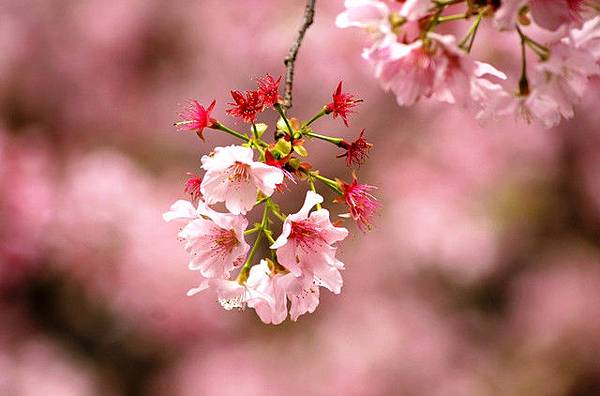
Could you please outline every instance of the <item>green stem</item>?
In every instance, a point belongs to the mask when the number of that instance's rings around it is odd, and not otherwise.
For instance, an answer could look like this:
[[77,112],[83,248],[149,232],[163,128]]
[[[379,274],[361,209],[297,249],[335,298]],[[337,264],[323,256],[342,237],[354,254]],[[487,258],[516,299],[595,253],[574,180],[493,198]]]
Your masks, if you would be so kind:
[[293,141],[293,130],[286,115],[284,111],[279,103],[276,103],[274,106],[277,111],[280,115],[284,121],[288,130],[290,137],[291,141]]
[[[250,269],[252,265],[253,260],[258,248],[262,241],[263,232],[259,232],[245,262],[241,269],[237,279],[240,284],[244,283],[248,277]],[[264,209],[262,219],[260,225],[260,230],[262,231],[268,221],[268,213],[270,209],[268,202]]]
[[310,172],[309,175],[310,176],[320,181],[339,194],[343,194],[340,188],[337,183],[333,180],[323,176],[316,172]]
[[314,116],[304,125],[309,126],[314,122],[323,116],[327,114],[327,106],[324,106],[320,111],[319,113],[318,113]]
[[[482,19],[483,15],[487,8],[482,8],[478,14],[477,18],[471,26],[465,37],[459,45],[459,47],[465,49],[467,53],[470,52],[475,39],[476,33],[477,35],[478,28]],[[468,40],[468,46],[465,48],[465,46]]]
[[466,1],[464,0],[434,0],[435,5],[439,7],[443,7],[447,6],[462,3]]
[[241,139],[245,141],[245,142],[249,142],[250,138],[232,129],[227,127],[219,122],[215,122],[211,128],[213,129],[222,131]]
[[440,16],[437,20],[438,23],[441,23],[453,21],[465,19],[469,18],[468,17],[466,14],[462,13],[463,14],[459,14],[444,16]]
[[335,145],[338,146],[343,139],[319,134],[312,132],[308,132],[303,134],[306,136],[310,136],[309,137],[315,138],[326,141]]
[[521,41],[521,57],[522,59],[521,76],[519,80],[519,96],[525,96],[529,94],[529,85],[527,75],[527,69],[526,50],[525,45],[526,47],[526,36],[522,32],[518,25],[517,25],[516,29],[520,37]]

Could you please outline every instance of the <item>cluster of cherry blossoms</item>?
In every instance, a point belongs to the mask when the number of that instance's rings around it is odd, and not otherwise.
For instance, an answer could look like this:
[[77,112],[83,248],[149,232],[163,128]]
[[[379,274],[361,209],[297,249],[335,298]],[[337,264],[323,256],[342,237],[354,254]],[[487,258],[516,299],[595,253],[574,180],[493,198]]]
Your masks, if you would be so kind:
[[[370,229],[377,203],[371,192],[375,187],[359,183],[354,170],[350,183],[324,176],[307,161],[308,153],[304,143],[308,140],[324,141],[341,148],[338,158],[344,158],[349,168],[356,168],[364,162],[372,145],[365,139],[363,129],[355,141],[349,142],[341,138],[315,133],[312,128],[314,122],[325,115],[339,116],[346,126],[353,107],[361,101],[353,95],[343,92],[341,81],[333,94],[332,102],[322,107],[316,115],[304,123],[289,117],[279,93],[280,80],[267,75],[257,80],[257,89],[244,92],[230,91],[233,101],[225,112],[249,125],[249,134],[233,130],[212,117],[215,100],[207,108],[193,100],[180,116],[181,120],[175,124],[179,130],[195,132],[203,141],[205,128],[226,132],[240,140],[240,144],[217,148],[201,158],[204,177],[192,175],[184,186],[191,200],[177,200],[163,216],[166,221],[177,220],[184,224],[178,235],[190,256],[189,269],[199,273],[200,284],[187,293],[192,295],[209,288],[214,290],[220,303],[227,310],[253,307],[263,322],[277,324],[285,320],[289,311],[292,321],[307,312],[312,313],[319,303],[319,290],[321,286],[337,294],[341,292],[343,263],[336,258],[337,243],[347,238],[348,230],[331,221],[329,211],[321,206],[324,200],[315,187],[322,185],[338,194],[335,202],[347,205],[347,212],[339,216],[353,218],[362,230]],[[298,184],[305,181],[308,187],[304,202],[296,213],[285,215],[273,198],[289,191],[288,182]],[[257,115],[268,109],[276,110],[280,117],[270,143],[265,139],[267,124],[257,123]],[[262,210],[261,221],[250,227],[246,216],[256,207]],[[262,245],[268,247],[267,257],[254,260]],[[252,247],[245,241],[249,235],[256,235]],[[213,205],[222,205],[227,212],[218,212]],[[280,234],[275,239],[274,232],[278,230]]]
[[[458,105],[475,113],[477,118],[484,121],[497,116],[512,116],[529,122],[539,122],[548,128],[557,125],[563,117],[567,119],[573,117],[573,106],[585,93],[589,78],[600,74],[600,0],[345,0],[345,11],[338,15],[336,23],[339,28],[358,27],[368,30],[373,43],[361,54],[371,65],[384,90],[394,92],[399,106],[413,105],[423,97]],[[512,39],[508,32],[513,34],[516,46],[520,46],[521,72],[514,83],[507,82],[507,75],[489,64],[476,60],[470,55],[482,20],[490,20],[499,33],[507,34],[506,40]],[[448,23],[471,21],[460,41],[452,34],[442,34],[435,31],[442,26],[445,30]],[[536,34],[552,38],[544,45],[531,37]],[[529,50],[538,61],[533,66]]]

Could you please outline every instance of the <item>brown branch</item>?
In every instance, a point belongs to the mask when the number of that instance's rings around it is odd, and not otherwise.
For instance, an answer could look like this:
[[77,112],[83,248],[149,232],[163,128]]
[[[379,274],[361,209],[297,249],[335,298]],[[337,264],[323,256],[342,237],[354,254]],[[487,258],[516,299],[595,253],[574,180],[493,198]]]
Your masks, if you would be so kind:
[[287,70],[286,71],[285,85],[283,102],[282,106],[286,109],[292,108],[292,94],[295,62],[297,57],[298,52],[305,34],[310,25],[312,25],[314,18],[316,0],[307,0],[306,7],[305,7],[303,23],[298,31],[297,37],[295,41],[292,45],[284,61]]

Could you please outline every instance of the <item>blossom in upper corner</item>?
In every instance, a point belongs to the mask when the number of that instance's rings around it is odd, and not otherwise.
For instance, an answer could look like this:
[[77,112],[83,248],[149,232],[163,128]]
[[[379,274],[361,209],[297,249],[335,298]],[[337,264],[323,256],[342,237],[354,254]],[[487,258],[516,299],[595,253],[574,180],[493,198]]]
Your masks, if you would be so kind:
[[439,60],[437,61],[445,66],[438,72],[436,88],[432,97],[437,100],[460,105],[465,108],[474,106],[473,92],[483,79],[487,77],[494,77],[501,80],[506,80],[506,75],[487,63],[476,61],[471,58],[468,54],[457,45],[455,36],[449,35],[442,35],[435,33],[429,33],[428,37],[431,41],[438,58],[444,58],[443,62]]
[[191,100],[187,108],[185,108],[183,112],[179,113],[181,120],[175,123],[176,128],[181,131],[186,130],[195,131],[200,138],[204,141],[203,131],[206,127],[211,128],[217,121],[210,116],[216,103],[214,99],[207,109],[196,100]]
[[388,18],[390,13],[390,9],[384,1],[368,0],[345,0],[345,10],[336,17],[336,26],[340,28],[354,27],[365,28],[372,30],[384,29],[384,33],[389,31],[389,27]]
[[224,201],[227,209],[233,214],[244,214],[254,206],[257,196],[257,188],[267,197],[272,195],[277,185],[282,183],[284,175],[281,169],[253,160],[254,153],[252,148],[232,145],[225,147],[217,147],[212,155],[206,155],[202,157],[202,167],[206,172],[201,184],[201,191],[207,204],[212,204]]
[[342,92],[342,81],[340,81],[337,87],[332,96],[333,101],[326,106],[325,114],[333,113],[333,118],[340,116],[343,120],[344,124],[348,127],[348,115],[353,112],[351,109],[359,103],[363,101],[360,99],[356,99],[354,95]]
[[227,103],[232,107],[226,110],[226,113],[232,116],[240,118],[245,122],[252,123],[256,121],[257,114],[264,110],[264,103],[261,94],[257,91],[247,91],[244,93],[236,90],[232,90],[231,93],[234,102]]
[[264,106],[269,107],[279,102],[280,98],[279,91],[279,84],[281,80],[281,76],[276,80],[268,74],[264,77],[257,78],[258,92]]
[[346,163],[349,168],[354,165],[359,166],[363,164],[368,157],[368,151],[374,146],[368,142],[364,136],[365,128],[360,133],[358,138],[354,142],[349,143],[343,140],[338,145],[347,151],[337,156],[339,158],[346,157]]
[[296,276],[303,276],[314,277],[315,281],[337,294],[341,291],[342,279],[339,270],[344,267],[343,263],[335,258],[337,248],[333,244],[346,238],[348,232],[345,228],[333,226],[329,218],[329,212],[325,209],[319,209],[309,214],[312,207],[324,201],[321,195],[308,190],[304,204],[298,212],[287,216],[282,228],[282,233],[270,248],[276,249],[279,263]]
[[397,103],[402,106],[414,105],[421,97],[430,97],[434,92],[437,86],[438,78],[445,68],[445,59],[438,57],[424,45],[422,40],[417,40],[409,44],[399,43],[394,35],[388,35],[386,38],[363,52],[363,57],[371,63],[374,68],[375,76],[380,82],[384,90],[391,90],[396,96]]
[[540,63],[536,66],[536,87],[543,93],[555,101],[562,116],[568,119],[574,117],[573,104],[582,98],[588,85],[590,77],[600,75],[600,67],[591,53],[585,49],[577,48],[573,44],[567,37],[562,40],[549,46],[551,55],[548,60]]
[[357,223],[360,229],[364,231],[368,230],[372,228],[371,220],[378,206],[376,198],[369,192],[377,188],[373,186],[363,184],[359,184],[355,174],[353,174],[353,181],[349,184],[338,179],[338,183],[342,191],[342,195],[335,200],[335,202],[345,203],[348,207],[350,211],[350,215]]
[[598,0],[585,1],[587,0],[503,0],[500,7],[496,13],[495,18],[498,27],[502,29],[512,29],[515,25],[519,15],[522,11],[524,6],[527,6],[535,23],[542,28],[547,30],[554,31],[565,25],[579,25],[583,21],[583,17],[587,9],[596,7],[596,11],[599,4],[592,4]]
[[179,200],[171,206],[170,210],[163,215],[164,221],[181,220],[187,223],[177,235],[185,242],[184,247],[192,256],[188,267],[193,270],[199,270],[202,276],[206,278],[218,278],[223,279],[228,278],[231,271],[242,264],[249,249],[249,245],[244,241],[244,232],[249,222],[242,216],[238,216],[227,213],[220,213],[211,209],[200,201],[196,210],[189,201]]
[[279,324],[284,321],[287,316],[287,304],[285,291],[279,283],[281,276],[280,274],[274,274],[267,261],[263,259],[259,264],[252,267],[245,285],[249,288],[270,297],[269,299],[261,298],[253,298],[248,301],[248,306],[254,308],[257,314],[264,323],[271,324]]
[[197,202],[198,200],[202,199],[202,194],[200,190],[201,183],[203,179],[198,176],[188,172],[189,178],[185,183],[184,192],[190,194],[193,202]]

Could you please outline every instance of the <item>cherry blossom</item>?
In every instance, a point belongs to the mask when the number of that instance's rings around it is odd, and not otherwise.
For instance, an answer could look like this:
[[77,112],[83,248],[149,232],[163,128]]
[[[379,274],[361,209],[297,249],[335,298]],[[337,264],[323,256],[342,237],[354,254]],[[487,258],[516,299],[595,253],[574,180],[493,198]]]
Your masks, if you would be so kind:
[[231,94],[234,101],[227,104],[234,106],[226,110],[226,113],[232,116],[240,118],[245,122],[252,123],[256,121],[257,114],[263,111],[264,107],[263,96],[257,91],[247,91],[244,93],[232,89]]
[[182,112],[179,115],[182,120],[175,123],[176,128],[182,131],[186,130],[195,131],[200,138],[204,141],[203,130],[207,127],[211,127],[215,124],[216,120],[211,118],[211,114],[217,101],[213,100],[207,109],[196,100],[191,100],[189,106]]
[[354,165],[359,166],[363,164],[368,157],[368,153],[373,145],[367,141],[364,135],[365,130],[363,129],[360,133],[358,137],[353,142],[349,143],[343,140],[338,145],[346,150],[346,152],[338,155],[337,157],[341,158],[345,157],[347,166],[350,167]]
[[351,108],[355,106],[363,100],[355,99],[354,95],[342,92],[342,81],[340,81],[337,87],[332,96],[333,101],[326,106],[326,114],[332,113],[334,118],[340,116],[343,120],[344,124],[348,127],[348,115],[353,112]]
[[325,209],[319,209],[309,214],[312,207],[324,201],[321,195],[308,190],[303,207],[295,214],[288,215],[283,225],[282,233],[276,241],[271,245],[271,249],[276,249],[279,262],[287,269],[296,276],[313,275],[318,282],[336,294],[340,292],[342,284],[342,280],[339,270],[344,268],[343,263],[335,258],[336,248],[333,244],[346,238],[348,232],[345,228],[333,226],[329,218],[329,212]]
[[258,93],[262,102],[264,106],[269,107],[279,102],[280,98],[279,91],[279,84],[281,80],[281,76],[276,80],[268,74],[265,76],[257,79]]
[[375,197],[369,192],[377,188],[373,186],[363,184],[359,184],[355,174],[353,174],[353,181],[349,184],[342,181],[338,182],[342,190],[343,194],[341,197],[336,198],[336,202],[343,202],[349,207],[351,217],[356,221],[362,230],[370,229],[372,217],[376,210],[378,205]]
[[164,213],[163,217],[166,221],[179,220],[187,223],[177,235],[185,242],[184,247],[192,256],[188,267],[193,270],[199,270],[202,276],[208,278],[228,278],[231,271],[242,264],[249,249],[249,245],[244,241],[244,231],[248,224],[246,218],[226,213],[219,213],[206,206],[203,202],[199,202],[196,210],[189,201],[179,200],[172,205],[169,212]]
[[227,209],[233,214],[244,214],[254,206],[257,195],[257,189],[267,196],[271,196],[278,184],[282,183],[284,175],[281,169],[253,160],[254,153],[252,148],[232,145],[225,147],[217,147],[212,155],[202,157],[202,167],[206,172],[201,185],[201,191],[208,205],[224,201]]

